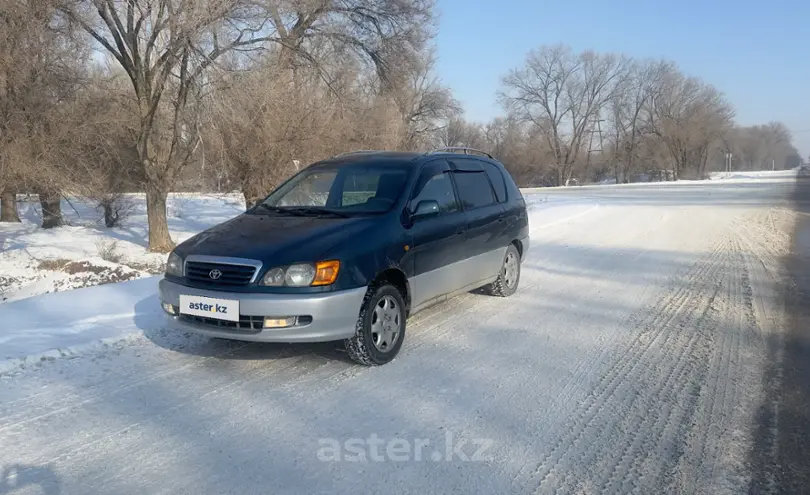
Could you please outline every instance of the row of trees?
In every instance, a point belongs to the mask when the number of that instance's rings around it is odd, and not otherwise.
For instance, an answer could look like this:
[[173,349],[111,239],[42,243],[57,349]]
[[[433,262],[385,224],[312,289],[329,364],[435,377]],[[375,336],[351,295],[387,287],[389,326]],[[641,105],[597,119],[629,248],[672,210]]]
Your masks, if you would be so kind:
[[746,128],[734,126],[734,108],[717,89],[697,78],[685,75],[672,62],[633,59],[619,55],[590,52],[575,53],[568,46],[544,46],[530,53],[524,64],[504,77],[499,97],[507,115],[480,126],[457,119],[449,124],[443,139],[447,145],[469,144],[495,150],[525,185],[564,185],[574,180],[627,182],[635,177],[656,178],[704,177],[708,171],[721,169],[726,153],[731,153],[737,168],[753,169],[795,167],[801,162],[787,129],[781,122]]
[[120,194],[129,191],[146,192],[150,249],[163,252],[172,248],[166,220],[166,197],[171,190],[240,190],[249,206],[302,165],[350,149],[420,150],[439,145],[465,145],[491,150],[524,185],[555,184],[612,177],[621,182],[638,173],[659,170],[702,175],[723,150],[732,150],[746,166],[757,168],[773,159],[780,165],[793,153],[788,132],[779,123],[745,129],[733,127],[733,108],[714,87],[682,74],[672,63],[639,61],[616,55],[576,53],[563,46],[544,47],[531,53],[523,66],[505,76],[499,96],[505,115],[485,124],[467,122],[451,91],[440,83],[433,70],[434,5],[431,0],[6,0],[0,7],[0,220],[17,221],[15,193],[37,192],[42,206],[44,228],[61,223],[60,198],[68,193],[95,199],[108,225],[116,224]]

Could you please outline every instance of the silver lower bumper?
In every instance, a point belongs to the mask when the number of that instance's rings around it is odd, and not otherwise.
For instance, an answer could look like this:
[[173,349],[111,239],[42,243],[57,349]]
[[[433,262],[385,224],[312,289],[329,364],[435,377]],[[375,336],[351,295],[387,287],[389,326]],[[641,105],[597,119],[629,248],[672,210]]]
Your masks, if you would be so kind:
[[247,316],[273,316],[277,317],[306,315],[312,317],[311,323],[301,326],[279,329],[264,329],[254,333],[228,329],[206,324],[184,321],[178,316],[167,316],[173,329],[198,333],[212,337],[259,342],[318,342],[340,340],[353,336],[361,305],[366,292],[365,288],[317,294],[303,294],[299,295],[279,294],[241,293],[205,290],[188,287],[163,279],[159,283],[159,293],[161,302],[179,306],[180,294],[216,298],[239,300],[240,314]]

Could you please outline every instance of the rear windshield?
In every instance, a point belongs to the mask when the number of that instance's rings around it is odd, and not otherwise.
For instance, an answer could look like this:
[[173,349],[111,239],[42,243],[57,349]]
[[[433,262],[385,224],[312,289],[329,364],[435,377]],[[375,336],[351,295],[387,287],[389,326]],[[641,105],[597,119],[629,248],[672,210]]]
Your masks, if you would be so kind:
[[344,165],[338,168],[320,167],[304,170],[268,196],[263,202],[264,206],[280,208],[321,208],[344,213],[382,213],[391,209],[401,194],[407,179],[408,169],[387,165]]

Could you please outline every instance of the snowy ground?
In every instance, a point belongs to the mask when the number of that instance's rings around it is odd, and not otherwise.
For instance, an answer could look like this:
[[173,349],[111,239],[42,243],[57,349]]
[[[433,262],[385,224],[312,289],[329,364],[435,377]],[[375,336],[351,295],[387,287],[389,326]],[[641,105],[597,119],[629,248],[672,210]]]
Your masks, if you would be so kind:
[[[20,197],[21,224],[0,224],[0,304],[42,294],[139,278],[162,272],[166,256],[146,252],[146,221],[144,195],[133,194],[127,196],[125,201],[130,205],[129,215],[120,228],[104,229],[101,213],[90,204],[75,199],[62,201],[62,208],[67,225],[57,229],[44,230],[37,227],[41,222],[39,203],[33,198]],[[172,194],[168,202],[168,220],[172,237],[179,243],[198,232],[232,217],[245,209],[241,195],[204,195]]]
[[[370,369],[353,365],[333,344],[291,346],[236,343],[168,332],[162,328],[152,278],[1,303],[0,307],[0,408],[0,493],[603,493],[736,493],[747,491],[752,471],[747,459],[753,441],[755,414],[764,401],[762,378],[768,341],[779,340],[783,314],[777,291],[783,275],[779,259],[788,249],[794,214],[788,201],[792,178],[678,186],[554,189],[526,195],[531,205],[532,247],[523,266],[520,291],[507,300],[469,293],[413,316],[401,355],[387,366]],[[211,202],[211,212],[172,220],[179,238],[205,226],[200,218],[232,214]],[[4,230],[3,255],[21,238],[38,260],[50,241],[29,242],[29,234]],[[83,240],[74,260],[91,256],[96,227],[72,227]],[[129,238],[142,250],[142,232]]]

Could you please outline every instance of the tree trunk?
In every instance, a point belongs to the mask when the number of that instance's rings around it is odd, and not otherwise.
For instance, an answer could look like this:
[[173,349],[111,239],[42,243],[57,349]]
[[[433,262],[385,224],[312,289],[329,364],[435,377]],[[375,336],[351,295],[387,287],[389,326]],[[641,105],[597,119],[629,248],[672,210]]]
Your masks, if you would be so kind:
[[42,228],[47,229],[61,226],[63,223],[61,208],[61,196],[58,192],[50,191],[39,192],[39,197],[42,214]]
[[253,181],[246,181],[242,187],[243,194],[245,201],[246,209],[249,209],[257,204],[264,199],[266,195],[264,192],[260,191]]
[[170,236],[167,220],[166,206],[168,192],[154,184],[147,184],[146,191],[147,214],[148,226],[148,247],[150,252],[157,252],[166,253],[170,251],[174,248],[174,244]]
[[118,216],[114,210],[114,202],[112,201],[106,200],[102,202],[104,214],[104,218],[105,226],[109,228],[115,227],[118,221]]
[[4,190],[0,196],[0,222],[19,222],[21,221],[18,214],[16,200],[16,194],[14,191]]

